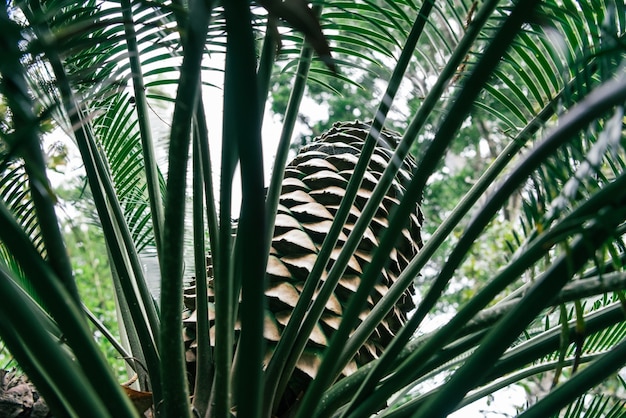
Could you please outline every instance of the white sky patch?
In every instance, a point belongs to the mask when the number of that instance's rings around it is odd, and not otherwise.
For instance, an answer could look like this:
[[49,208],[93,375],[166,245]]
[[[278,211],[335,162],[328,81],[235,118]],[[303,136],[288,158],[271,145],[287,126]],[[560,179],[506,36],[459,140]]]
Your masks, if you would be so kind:
[[[205,110],[209,132],[209,139],[215,197],[219,200],[219,192],[221,165],[223,102],[223,90],[209,87],[204,90],[203,95],[205,102]],[[270,107],[272,103],[268,102],[265,109],[262,132],[263,161],[265,184],[269,183],[274,160],[282,128],[282,124],[278,117],[272,114]],[[241,182],[239,168],[236,168],[233,186],[232,206],[233,218],[238,216],[241,200]],[[207,77],[208,82],[220,86],[223,82],[222,73],[212,72]]]

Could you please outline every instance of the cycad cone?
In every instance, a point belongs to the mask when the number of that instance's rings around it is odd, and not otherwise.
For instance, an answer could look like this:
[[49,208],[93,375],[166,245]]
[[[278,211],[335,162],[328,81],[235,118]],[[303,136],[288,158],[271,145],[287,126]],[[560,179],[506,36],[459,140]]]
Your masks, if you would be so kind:
[[[268,360],[289,319],[333,220],[359,157],[370,125],[358,121],[337,124],[306,147],[286,166],[267,270],[267,305],[265,323],[265,337],[268,343]],[[310,336],[306,349],[298,363],[287,397],[298,397],[308,381],[315,376],[326,346],[341,320],[343,311],[351,295],[359,285],[361,276],[388,223],[389,215],[404,193],[406,185],[416,165],[410,157],[403,161],[398,173],[359,244],[333,294],[326,304],[322,317]],[[327,269],[329,271],[389,162],[399,138],[395,133],[384,130],[380,134],[366,173]],[[417,204],[391,255],[388,264],[362,312],[360,318],[366,317],[374,305],[386,292],[422,245],[420,234],[422,214]],[[414,306],[411,285],[342,373],[347,375],[379,355],[405,320],[407,314]],[[189,312],[186,327],[188,361],[195,361],[195,293],[192,287],[187,290],[186,302]],[[209,302],[213,303],[213,294],[209,289]],[[211,328],[215,320],[210,317]]]

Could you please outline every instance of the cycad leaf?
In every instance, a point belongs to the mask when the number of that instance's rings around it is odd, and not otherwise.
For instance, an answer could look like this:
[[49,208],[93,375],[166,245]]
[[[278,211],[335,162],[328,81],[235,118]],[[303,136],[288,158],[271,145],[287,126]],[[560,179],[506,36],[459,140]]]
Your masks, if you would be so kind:
[[[101,143],[109,164],[112,178],[130,230],[135,240],[136,247],[140,250],[149,245],[154,245],[154,238],[148,233],[151,229],[149,201],[148,199],[142,153],[137,123],[132,117],[134,110],[128,95],[112,96],[107,102],[98,104],[100,108],[110,110],[94,119],[94,131],[96,136]],[[162,176],[159,183],[164,183]]]
[[[28,190],[28,180],[24,168],[21,164],[13,164],[7,168],[0,178],[0,198],[7,207],[13,214],[17,221],[28,234],[35,245],[40,251],[44,250],[43,244],[38,225],[38,220],[35,215],[35,209]],[[26,278],[22,269],[12,253],[8,251],[4,244],[0,243],[0,263],[7,267],[19,281],[19,283],[31,296],[35,296],[33,287],[29,280]]]

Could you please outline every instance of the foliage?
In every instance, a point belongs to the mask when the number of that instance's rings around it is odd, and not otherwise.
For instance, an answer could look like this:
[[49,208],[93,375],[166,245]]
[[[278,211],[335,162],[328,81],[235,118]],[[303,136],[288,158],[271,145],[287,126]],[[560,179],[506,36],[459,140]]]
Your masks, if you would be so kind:
[[[106,253],[106,248],[101,231],[97,226],[86,222],[76,223],[76,221],[65,220],[65,239],[72,262],[79,293],[86,307],[94,316],[116,339],[120,341],[115,302],[115,295]],[[126,374],[125,363],[120,357],[121,356],[97,327],[92,326],[95,340],[111,365],[116,375],[121,378]]]
[[[332,267],[326,269],[386,120],[406,115],[392,126],[403,133],[391,161],[403,161],[413,147],[418,164],[373,251],[314,378],[294,407],[294,416],[443,416],[501,388],[542,372],[555,371],[554,389],[520,415],[548,417],[564,408],[575,417],[585,401],[578,400],[624,365],[626,345],[623,337],[624,243],[626,189],[624,167],[624,39],[626,15],[622,1],[559,0],[502,2],[324,1],[309,6],[303,1],[155,2],[36,2],[7,2],[0,11],[0,93],[2,97],[0,238],[4,262],[0,266],[0,337],[58,416],[128,417],[137,413],[90,331],[76,281],[80,256],[69,254],[55,211],[57,198],[49,183],[41,141],[52,119],[71,134],[78,147],[105,240],[118,308],[128,346],[117,345],[138,377],[138,388],[152,392],[155,414],[172,417],[211,416],[272,416],[299,355],[313,328],[401,164],[388,164]],[[304,89],[313,82],[333,92],[355,83],[350,68],[364,62],[384,68],[374,77],[376,107],[359,109],[370,129],[339,207],[290,320],[267,366],[263,334],[264,278],[286,160]],[[409,217],[451,149],[461,156],[486,144],[494,162],[471,167],[480,174],[460,200],[452,202],[421,249],[364,320],[358,319]],[[510,236],[510,256],[495,256],[500,268],[438,330],[415,334],[427,317],[435,312],[445,289],[474,270],[464,262],[483,236],[499,236],[510,199],[520,199],[524,230]],[[199,318],[208,318],[205,254],[209,246],[214,260],[215,336],[210,338],[207,321],[200,320],[195,391],[189,402],[182,328],[186,203],[191,203]],[[338,375],[421,272],[434,264],[435,270],[423,287],[415,311],[381,356],[339,381]],[[293,82],[268,191],[263,183],[262,117],[276,61]],[[223,114],[219,186],[213,184],[209,137],[217,127],[208,123],[214,109],[202,93],[212,88],[216,57],[223,57]],[[173,103],[165,165],[160,163],[151,114],[162,100]],[[160,266],[160,302],[153,301],[138,254],[140,247],[155,246]],[[242,199],[236,236],[232,227],[233,177],[239,165]],[[599,414],[623,410],[624,405],[593,396],[589,407]],[[402,94],[414,96],[407,111],[394,103]],[[402,91],[408,73],[421,85]],[[255,34],[264,37],[259,56]],[[431,263],[440,249],[444,262]],[[410,400],[395,395],[411,390]]]

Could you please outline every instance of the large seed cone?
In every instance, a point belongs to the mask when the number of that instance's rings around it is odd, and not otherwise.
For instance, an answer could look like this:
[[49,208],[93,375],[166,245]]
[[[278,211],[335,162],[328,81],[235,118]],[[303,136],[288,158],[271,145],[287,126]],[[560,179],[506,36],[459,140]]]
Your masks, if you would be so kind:
[[[268,342],[268,359],[288,321],[324,239],[327,235],[363,146],[369,127],[365,122],[338,123],[314,142],[303,148],[286,168],[267,269],[267,304],[265,336]],[[350,261],[344,274],[326,306],[320,321],[310,336],[306,350],[297,364],[297,371],[291,386],[291,396],[297,396],[307,382],[315,376],[326,346],[340,322],[344,308],[359,285],[361,276],[388,223],[389,215],[404,193],[405,187],[415,166],[412,160],[406,159]],[[422,245],[420,235],[422,215],[417,204],[391,255],[381,281],[376,285],[360,318],[366,317],[374,305],[386,292]],[[398,137],[389,131],[382,131],[366,174],[327,270],[336,259],[392,156]],[[414,307],[411,286],[342,373],[349,374],[358,367],[378,357],[406,319],[406,315]],[[187,300],[191,315],[187,321],[188,361],[194,361],[195,301],[190,287]]]

